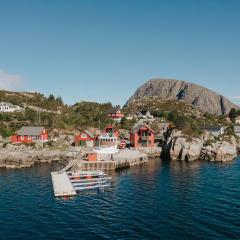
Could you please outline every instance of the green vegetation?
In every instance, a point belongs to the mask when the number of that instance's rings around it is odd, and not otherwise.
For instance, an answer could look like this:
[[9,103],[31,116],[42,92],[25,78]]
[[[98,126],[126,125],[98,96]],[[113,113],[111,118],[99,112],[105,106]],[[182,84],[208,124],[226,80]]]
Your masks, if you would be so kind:
[[[83,101],[71,106],[64,105],[61,97],[56,97],[51,94],[47,97],[39,93],[27,93],[9,92],[0,90],[0,101],[9,102],[25,108],[24,112],[4,113],[0,113],[0,135],[7,137],[11,135],[22,126],[43,126],[50,130],[55,128],[60,129],[69,129],[67,130],[77,129],[81,130],[90,127],[100,128],[102,129],[108,124],[113,123],[112,120],[107,117],[107,111],[112,107],[112,103],[105,103],[87,102]],[[132,103],[127,107],[123,108],[126,115],[133,115],[143,110],[148,110],[156,117],[160,120],[164,120],[172,122],[174,126],[189,135],[196,136],[201,133],[201,126],[206,125],[218,125],[225,126],[229,125],[226,121],[225,116],[217,116],[205,113],[203,113],[193,106],[193,105],[180,101],[161,99],[157,97],[146,97]],[[123,118],[121,122],[116,124],[117,128],[122,129],[131,130],[136,121],[135,118],[131,119]],[[228,116],[233,120],[240,114],[240,111],[233,109]]]
[[186,135],[197,136],[201,135],[201,127],[204,126],[213,126],[211,125],[226,126],[230,124],[226,120],[226,116],[220,116],[214,115],[207,113],[203,113],[198,109],[192,105],[182,101],[170,100],[166,99],[162,99],[158,97],[147,97],[135,101],[128,106],[124,108],[125,114],[132,114],[132,115],[136,114],[140,111],[150,111],[155,117],[159,117],[160,119],[172,122],[175,128],[183,131]]
[[62,98],[60,96],[55,98],[51,93],[48,98],[43,95],[43,94],[35,92],[36,93],[22,92],[12,92],[0,90],[0,103],[1,101],[5,102],[9,102],[15,105],[21,106],[22,107],[29,106],[33,106],[45,109],[47,110],[56,111],[60,110],[63,111],[67,108],[67,106],[63,104]]
[[229,117],[232,122],[235,123],[236,118],[239,116],[240,116],[240,110],[236,110],[235,108],[232,108],[229,113]]
[[81,102],[71,106],[64,105],[61,97],[56,97],[51,94],[47,97],[39,93],[23,93],[3,91],[1,89],[0,94],[0,101],[8,102],[25,108],[25,111],[21,112],[7,113],[0,113],[0,135],[7,137],[11,135],[22,126],[43,126],[50,130],[55,128],[60,129],[83,129],[89,127],[99,127],[103,128],[107,124],[112,122],[106,115],[107,111],[112,107],[112,103],[101,103],[103,104],[92,102]]
[[102,128],[107,124],[111,123],[112,122],[107,116],[107,112],[111,107],[112,109],[112,104],[110,103],[102,103],[102,104],[94,102],[85,102],[83,101],[74,105],[73,105],[71,113],[72,124],[75,126],[79,126],[81,128],[93,126],[91,127],[98,127]]
[[116,127],[119,129],[124,129],[130,131],[131,131],[133,127],[136,122],[136,119],[134,118],[129,120],[124,117],[119,124],[116,124]]

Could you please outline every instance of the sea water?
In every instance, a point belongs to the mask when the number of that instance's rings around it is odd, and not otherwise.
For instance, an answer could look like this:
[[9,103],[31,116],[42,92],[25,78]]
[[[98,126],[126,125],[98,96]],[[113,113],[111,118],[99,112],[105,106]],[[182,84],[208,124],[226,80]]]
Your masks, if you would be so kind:
[[113,178],[112,187],[103,192],[91,191],[83,192],[72,198],[54,198],[53,193],[50,172],[57,169],[58,165],[41,164],[31,168],[14,170],[0,170],[0,239],[123,239],[240,239],[240,158],[226,164],[196,161],[191,163],[161,160],[157,159],[143,165],[112,173]]

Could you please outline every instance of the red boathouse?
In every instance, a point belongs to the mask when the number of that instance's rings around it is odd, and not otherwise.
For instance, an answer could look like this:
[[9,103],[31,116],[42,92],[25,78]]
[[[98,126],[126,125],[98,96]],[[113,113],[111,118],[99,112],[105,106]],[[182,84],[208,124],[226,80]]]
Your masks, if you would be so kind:
[[141,125],[136,126],[130,134],[130,140],[131,146],[136,148],[139,147],[154,147],[155,133],[149,126],[145,124],[141,124]]
[[43,127],[23,127],[18,131],[17,131],[15,136],[14,134],[11,138],[11,142],[14,143],[24,143],[41,142],[47,142],[49,138],[48,133]]
[[124,115],[121,111],[121,110],[120,106],[115,106],[117,107],[114,107],[108,111],[107,116],[108,114],[108,117],[117,122],[120,122],[121,120],[124,116]]
[[75,137],[75,146],[79,146],[94,147],[94,143],[96,139],[95,135],[93,134],[95,133],[93,133],[88,130],[83,130],[85,131],[80,132],[80,134]]

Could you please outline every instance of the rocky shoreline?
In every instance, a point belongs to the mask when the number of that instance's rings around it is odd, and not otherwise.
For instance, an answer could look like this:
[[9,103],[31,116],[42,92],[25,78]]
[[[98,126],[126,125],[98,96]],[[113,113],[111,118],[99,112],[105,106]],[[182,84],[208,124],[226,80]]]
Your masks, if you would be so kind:
[[0,168],[23,168],[30,167],[35,164],[42,163],[50,163],[56,161],[68,161],[74,158],[73,152],[70,149],[62,150],[46,148],[36,148],[28,146],[29,147],[23,146],[25,145],[17,146],[11,144],[7,144],[4,148],[0,148]]
[[168,138],[166,143],[163,147],[162,154],[174,160],[186,161],[205,160],[213,162],[224,162],[231,161],[237,157],[237,148],[239,147],[237,141],[234,136],[227,137],[229,139],[224,138],[216,139],[212,136],[206,135],[201,136],[198,138],[190,138],[189,136],[185,136],[179,131],[177,131],[172,133],[170,137]]
[[[193,138],[186,136],[180,131],[173,131],[166,141],[162,148],[161,156],[164,158],[167,157],[172,160],[187,161],[204,160],[212,162],[226,162],[231,161],[237,157],[237,148],[239,148],[239,144],[234,136],[228,136],[228,139],[224,138],[216,139],[212,136],[206,135],[202,135],[197,138]],[[50,163],[56,161],[60,162],[65,161],[69,161],[75,158],[82,150],[75,148],[74,149],[67,145],[63,148],[51,147],[28,146],[24,145],[15,145],[8,143],[0,144],[0,168],[23,168],[30,167],[35,164],[44,163]]]

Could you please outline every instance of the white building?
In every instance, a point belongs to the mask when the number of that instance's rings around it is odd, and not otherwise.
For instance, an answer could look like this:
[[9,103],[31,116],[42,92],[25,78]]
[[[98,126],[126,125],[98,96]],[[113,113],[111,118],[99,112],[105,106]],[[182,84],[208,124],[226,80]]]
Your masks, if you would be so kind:
[[202,129],[200,130],[205,131],[211,134],[216,137],[220,136],[218,135],[223,135],[225,132],[225,128],[220,126],[204,126],[200,128]]
[[149,111],[141,111],[138,113],[138,117],[144,119],[152,119],[155,117],[152,115],[151,114]]
[[0,112],[5,113],[11,112],[22,111],[22,108],[18,106],[14,105],[10,103],[4,102],[0,102]]
[[240,116],[238,116],[235,121],[236,124],[239,125],[240,125]]

